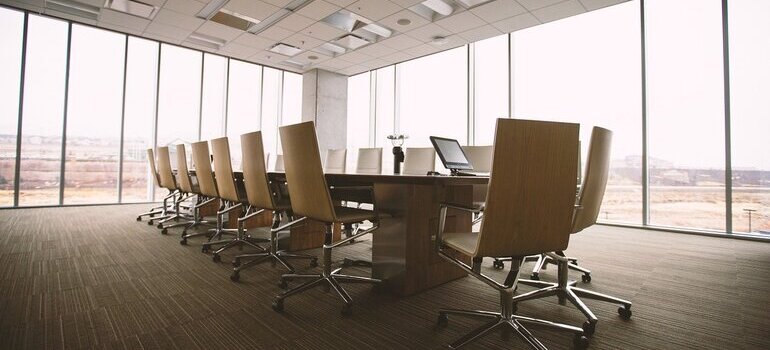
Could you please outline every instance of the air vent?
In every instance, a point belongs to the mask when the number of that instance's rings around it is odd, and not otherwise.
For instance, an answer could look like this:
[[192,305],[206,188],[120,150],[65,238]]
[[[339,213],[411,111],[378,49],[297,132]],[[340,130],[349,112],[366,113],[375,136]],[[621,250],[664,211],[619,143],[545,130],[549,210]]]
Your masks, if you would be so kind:
[[[342,10],[325,17],[322,21],[332,26],[353,35],[359,39],[365,40],[365,43],[360,43],[359,47],[369,43],[373,43],[392,36],[393,31],[364,17],[346,10]],[[343,45],[344,46],[350,48],[349,46]]]
[[210,20],[233,28],[245,31],[252,27],[254,25],[260,22],[259,20],[234,12],[230,11],[226,9],[222,9],[214,15]]
[[493,1],[495,0],[455,0],[455,1],[466,9],[470,9]]
[[338,39],[333,43],[351,50],[357,49],[370,43],[365,40],[354,35],[347,35]]
[[289,45],[283,43],[279,43],[270,48],[269,51],[281,54],[287,56],[294,56],[303,51],[299,48]]
[[99,18],[100,8],[95,6],[90,5],[70,0],[46,0],[46,8],[49,9],[85,18],[95,20]]
[[454,7],[446,0],[427,0],[408,8],[413,12],[430,21],[434,21],[445,17],[451,15],[454,11]]
[[152,5],[137,1],[127,0],[107,0],[104,6],[105,8],[109,8],[113,10],[129,14],[135,16],[148,19],[153,19],[158,10],[158,8]]
[[226,43],[226,40],[219,38],[199,33],[196,32],[191,34],[186,40],[186,42],[194,44],[199,45],[213,49],[218,50]]

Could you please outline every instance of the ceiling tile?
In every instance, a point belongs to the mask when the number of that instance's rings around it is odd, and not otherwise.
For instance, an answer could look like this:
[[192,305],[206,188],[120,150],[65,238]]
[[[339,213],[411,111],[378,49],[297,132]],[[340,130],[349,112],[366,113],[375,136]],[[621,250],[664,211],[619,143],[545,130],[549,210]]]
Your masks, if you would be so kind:
[[162,7],[167,0],[142,0],[140,1],[160,8],[161,7]]
[[161,9],[155,17],[153,22],[158,22],[164,24],[173,26],[185,29],[195,30],[202,25],[205,21],[199,18],[187,15],[185,15],[169,10],[165,9]]
[[492,23],[527,12],[526,9],[514,0],[496,0],[469,10],[471,12],[483,20],[488,23]]
[[527,9],[527,10],[532,11],[541,8],[550,6],[566,0],[518,0],[516,1]]
[[329,59],[325,61],[324,61],[322,65],[333,70],[337,70],[353,66],[354,64],[353,63],[342,60],[336,59]]
[[42,12],[47,15],[74,21],[80,23],[95,25],[97,24],[97,21],[92,19],[82,17],[50,9],[46,9]]
[[149,20],[130,15],[115,11],[107,9],[102,9],[99,18],[99,22],[104,22],[113,24],[138,30],[144,30],[150,22]]
[[408,32],[406,33],[410,36],[423,42],[427,42],[431,41],[433,37],[440,36],[448,36],[452,34],[452,32],[432,23],[427,25]]
[[347,68],[341,69],[337,71],[338,73],[343,74],[349,76],[364,72],[367,72],[368,70],[367,68],[363,66],[356,65]]
[[402,7],[388,0],[360,0],[347,6],[346,9],[360,15],[372,20],[377,21],[398,11],[402,10]]
[[304,29],[313,24],[316,21],[310,18],[294,13],[274,24],[282,28],[296,32],[300,31]]
[[97,26],[103,28],[120,32],[130,34],[137,36],[141,36],[143,32],[143,30],[139,30],[125,27],[105,22],[97,22]]
[[154,40],[173,44],[180,44],[181,40],[176,39],[165,36],[152,33],[144,32],[143,37]]
[[228,41],[232,40],[239,36],[245,32],[211,21],[207,21],[200,27],[195,31],[197,32],[212,36],[218,38]]
[[415,58],[423,56],[440,51],[440,48],[429,44],[422,44],[422,45],[414,47],[408,49],[403,51],[408,54],[413,58]]
[[316,23],[308,27],[301,31],[301,33],[323,41],[330,41],[345,34],[345,32],[339,29],[333,27],[323,22],[316,22]]
[[469,42],[474,42],[482,40],[503,34],[496,28],[490,25],[486,25],[458,34]]
[[252,60],[257,60],[261,62],[265,62],[276,63],[283,61],[290,58],[290,57],[278,54],[273,52],[267,51],[260,51],[247,59]]
[[[319,53],[311,51],[308,51],[301,53],[292,57],[292,60],[307,64],[317,64],[332,59],[332,57]],[[317,59],[310,59],[311,56]]]
[[334,5],[322,0],[315,0],[298,10],[297,13],[302,15],[316,20],[320,20],[335,12],[341,8],[336,5]]
[[101,7],[103,6],[105,2],[100,0],[77,0],[77,2],[83,3],[97,7]]
[[359,53],[374,57],[380,57],[392,54],[398,51],[387,46],[377,43],[378,44],[372,44],[364,47],[357,50]]
[[42,12],[45,5],[45,0],[29,0],[21,1],[3,0],[2,3],[16,7],[20,9],[24,9],[32,11],[38,13]]
[[274,40],[263,38],[257,35],[246,32],[237,37],[234,42],[252,47],[259,49],[265,49],[273,45],[275,42]]
[[300,33],[298,33],[284,39],[280,42],[295,46],[303,50],[308,50],[316,47],[322,44],[322,41],[308,36]]
[[614,5],[628,1],[629,0],[579,0],[589,12],[590,11]]
[[397,52],[390,55],[384,56],[383,59],[389,62],[394,63],[398,63],[406,61],[411,59],[413,57],[403,52]]
[[419,3],[423,2],[425,0],[390,0],[393,2],[404,8],[407,8]]
[[338,6],[343,7],[347,6],[356,1],[357,0],[325,0],[330,3]]
[[366,67],[370,70],[377,69],[385,66],[390,65],[390,63],[382,59],[377,59],[377,58],[370,61],[364,63],[362,66]]
[[293,0],[262,0],[265,2],[278,7],[284,7],[292,1]]
[[443,28],[452,32],[453,33],[458,33],[482,26],[486,24],[485,22],[470,12],[466,11],[442,19],[434,22]]
[[277,26],[272,26],[261,32],[257,35],[267,38],[278,41],[283,39],[295,33],[294,32]]
[[[406,32],[420,27],[425,25],[429,23],[429,21],[413,12],[409,10],[403,10],[382,19],[377,22],[382,24],[391,29],[397,32]],[[401,25],[396,22],[401,19],[406,19],[412,22],[407,25]]]
[[231,42],[221,48],[220,51],[225,53],[229,55],[233,55],[242,58],[247,58],[254,55],[258,52],[262,51],[262,50],[249,46],[240,44],[235,42]]
[[248,16],[261,21],[278,11],[279,7],[257,0],[230,0],[224,7],[227,9],[243,15]]
[[145,33],[149,33],[157,35],[161,35],[165,37],[171,38],[175,40],[183,40],[187,38],[193,31],[172,26],[157,22],[153,22],[146,28]]
[[366,62],[371,60],[375,58],[355,51],[354,52],[350,52],[343,55],[337,57],[337,59],[341,59],[349,62],[358,64]]
[[190,16],[194,16],[207,4],[200,1],[192,0],[169,0],[164,4],[163,8],[171,10]]
[[417,46],[422,44],[423,42],[409,36],[405,34],[401,34],[396,36],[395,36],[385,40],[381,41],[380,44],[393,48],[400,51],[409,48]]
[[504,33],[508,33],[523,29],[534,26],[540,24],[539,20],[529,13],[524,14],[513,17],[494,23],[493,26],[500,30]]
[[531,13],[543,23],[558,20],[585,12],[585,8],[576,0],[571,0],[533,11]]

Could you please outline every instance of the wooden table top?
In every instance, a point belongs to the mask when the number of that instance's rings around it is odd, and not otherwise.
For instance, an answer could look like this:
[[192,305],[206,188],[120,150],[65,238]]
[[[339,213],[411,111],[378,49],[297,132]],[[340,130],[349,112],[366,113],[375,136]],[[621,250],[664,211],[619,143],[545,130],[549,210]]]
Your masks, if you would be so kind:
[[[358,183],[362,184],[381,183],[404,184],[422,184],[426,185],[430,184],[445,185],[464,185],[487,184],[489,180],[489,176],[459,176],[437,175],[415,175],[393,174],[371,174],[349,173],[326,173],[325,175],[328,181],[334,183]],[[285,177],[285,172],[280,172],[270,171],[267,175],[273,179],[281,179]],[[243,176],[242,171],[233,171],[234,175],[236,179],[242,179]],[[195,176],[195,170],[188,170],[191,175]]]

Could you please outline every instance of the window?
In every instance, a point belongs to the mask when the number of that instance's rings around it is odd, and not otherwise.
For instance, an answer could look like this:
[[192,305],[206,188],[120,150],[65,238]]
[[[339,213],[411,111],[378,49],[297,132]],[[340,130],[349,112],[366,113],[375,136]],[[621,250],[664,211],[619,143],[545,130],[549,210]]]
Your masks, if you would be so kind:
[[[656,225],[718,230],[725,231],[725,152],[721,4],[718,0],[680,0],[674,1],[650,0],[645,3],[646,8],[648,128],[650,215],[649,222]],[[682,25],[682,18],[687,18],[687,26]]]
[[64,204],[95,203],[118,202],[118,189],[120,142],[122,113],[125,42],[126,37],[121,34],[80,25],[73,25],[71,43],[68,103],[67,102]]
[[275,153],[277,145],[278,129],[278,122],[281,104],[282,82],[282,72],[278,70],[270,68],[263,68],[264,70],[262,93],[262,102],[261,127],[264,151],[270,153]]
[[122,203],[151,201],[153,191],[154,180],[147,161],[146,150],[153,147],[154,138],[158,68],[158,59],[159,43],[134,37],[128,37],[128,49],[125,96],[124,135],[123,154]]
[[592,127],[599,126],[613,131],[610,170],[610,175],[599,220],[642,224],[641,156],[642,152],[641,123],[641,69],[639,7],[638,2],[632,1],[512,33],[513,118],[564,121],[581,123],[581,142],[583,159],[587,154]]
[[371,92],[370,77],[371,73],[367,72],[348,78],[347,95],[347,160],[348,168],[352,169],[356,169],[357,161],[357,148],[370,147],[370,98]]
[[65,95],[68,47],[68,26],[67,22],[30,14],[28,18],[24,96],[22,122],[20,176],[18,180],[20,188],[19,205],[25,206],[34,205],[59,205],[62,135]]
[[507,34],[480,41],[474,44],[474,73],[475,79],[473,87],[474,97],[474,136],[473,145],[493,145],[496,122],[498,118],[508,118],[509,84],[509,64],[508,57],[509,53],[508,40]]
[[767,34],[770,33],[770,24],[764,16],[770,12],[770,2],[761,0],[732,0],[728,2],[730,52],[729,53],[730,67],[732,166],[732,217],[733,232],[757,232],[770,233],[770,150],[767,145],[767,135],[770,128],[770,105],[766,102],[770,93],[770,40]]
[[227,125],[227,136],[228,136],[233,169],[240,169],[241,160],[240,135],[260,129],[261,123],[260,117],[261,111],[261,92],[262,70],[261,66],[234,60],[230,60],[230,68]]
[[17,129],[20,87],[22,49],[24,18],[24,13],[0,7],[0,76],[4,78],[0,80],[0,207],[14,206],[14,194],[16,162]]
[[303,79],[302,75],[288,72],[284,72],[283,83],[282,112],[281,125],[288,125],[301,122],[302,96],[302,91]]
[[[157,146],[170,146],[182,143],[188,144],[198,140],[201,90],[201,75],[202,53],[170,45],[161,44],[160,73],[158,115]],[[174,147],[170,147],[172,165],[175,164]]]
[[392,152],[388,151],[393,146],[386,137],[396,132],[394,123],[395,119],[395,66],[388,66],[375,71],[373,76],[376,80],[375,95],[375,136],[374,143],[375,147],[383,147],[383,170],[391,169],[389,164],[393,164],[393,156]]
[[220,56],[204,53],[204,61],[203,84],[201,115],[201,133],[200,140],[209,140],[224,136],[224,127],[226,107],[227,79],[228,59]]

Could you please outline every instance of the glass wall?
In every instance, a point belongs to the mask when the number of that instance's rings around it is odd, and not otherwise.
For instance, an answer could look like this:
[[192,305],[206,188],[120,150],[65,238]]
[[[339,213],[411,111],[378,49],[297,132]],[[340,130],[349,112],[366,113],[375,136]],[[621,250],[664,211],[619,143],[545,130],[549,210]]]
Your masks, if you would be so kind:
[[[278,124],[300,121],[302,86],[302,75],[270,68],[263,70],[261,66],[98,28],[0,7],[0,135],[0,207],[145,202],[157,199],[154,175],[149,172],[147,149],[230,135],[237,168],[240,162],[240,133],[262,129],[267,136],[266,149],[275,151]],[[172,168],[177,165],[172,149]],[[235,72],[228,69],[232,61]],[[235,91],[228,95],[228,87]],[[233,111],[228,117],[228,106]]]
[[509,63],[508,56],[509,44],[508,35],[502,35],[474,43],[473,72],[475,78],[473,82],[473,135],[473,140],[468,144],[481,145],[491,145],[494,140],[495,127],[497,118],[507,118],[509,113]]
[[371,74],[368,72],[348,78],[347,95],[347,146],[348,150],[347,155],[347,167],[350,169],[355,169],[357,164],[357,154],[356,149],[370,147],[370,126],[371,116],[370,103],[371,93],[370,88],[371,82],[370,78]]
[[0,59],[0,87],[0,207],[14,206],[14,190],[15,184],[17,131],[18,125],[18,113],[20,89],[24,19],[24,12],[0,8]]

